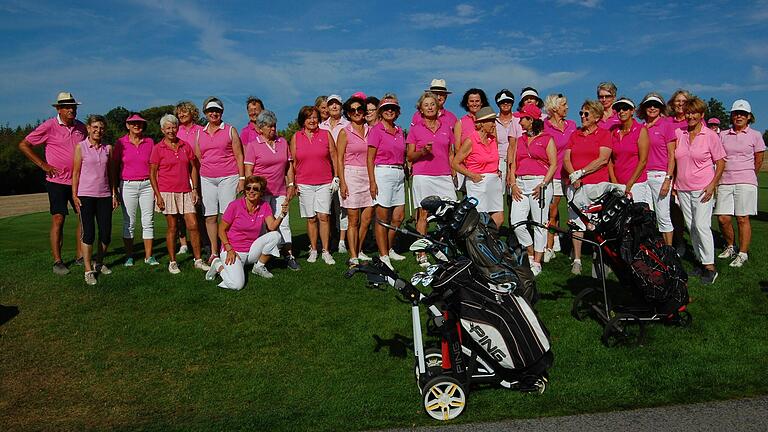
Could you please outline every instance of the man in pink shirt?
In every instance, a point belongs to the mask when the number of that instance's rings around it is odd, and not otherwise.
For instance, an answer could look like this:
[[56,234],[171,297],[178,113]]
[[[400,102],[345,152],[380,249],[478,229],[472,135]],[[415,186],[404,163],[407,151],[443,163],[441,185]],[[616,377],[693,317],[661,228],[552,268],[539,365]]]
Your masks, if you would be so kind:
[[[435,94],[438,99],[438,119],[443,126],[447,126],[452,129],[458,120],[455,115],[444,107],[446,101],[448,96],[451,92],[447,90],[445,79],[432,79],[429,89],[425,90],[425,92],[430,92]],[[412,118],[411,127],[412,127],[418,124],[423,124],[423,118],[417,109]]]
[[249,117],[249,123],[241,129],[240,139],[243,147],[243,154],[246,151],[250,142],[255,141],[259,134],[259,130],[256,126],[256,121],[260,113],[264,110],[264,106],[262,100],[251,95],[247,100],[246,104],[248,117]]
[[[57,110],[58,115],[42,123],[19,143],[19,149],[26,157],[46,173],[46,187],[48,194],[52,219],[50,230],[50,243],[54,260],[53,269],[54,274],[64,275],[70,272],[61,259],[61,251],[63,240],[63,225],[68,214],[67,203],[74,207],[72,200],[72,171],[75,146],[87,137],[86,125],[76,119],[78,103],[70,92],[59,92],[56,102],[51,105]],[[76,235],[76,262],[82,262],[80,246],[81,230],[78,223]],[[33,151],[33,146],[45,145],[45,161]]]

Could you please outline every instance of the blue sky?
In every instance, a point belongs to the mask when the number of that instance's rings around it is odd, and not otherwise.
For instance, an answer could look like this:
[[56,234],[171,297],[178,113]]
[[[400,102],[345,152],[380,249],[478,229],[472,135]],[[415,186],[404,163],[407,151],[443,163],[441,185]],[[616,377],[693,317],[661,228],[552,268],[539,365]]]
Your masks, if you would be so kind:
[[0,122],[14,126],[52,116],[50,104],[59,90],[69,90],[83,103],[79,114],[103,113],[118,105],[134,110],[190,99],[199,105],[210,94],[225,101],[225,120],[240,127],[247,121],[244,104],[247,95],[260,96],[277,115],[280,129],[295,117],[300,106],[312,103],[318,94],[338,93],[345,97],[358,90],[379,96],[390,91],[399,95],[405,116],[409,119],[416,99],[433,77],[443,77],[454,94],[448,99],[448,109],[461,114],[458,102],[465,89],[478,86],[490,94],[507,87],[518,96],[522,86],[535,85],[541,94],[562,93],[569,97],[573,119],[584,98],[594,98],[596,84],[609,79],[618,85],[620,93],[638,101],[650,90],[660,91],[667,98],[676,88],[685,88],[704,98],[717,97],[729,108],[734,99],[745,98],[751,102],[761,132],[768,124],[768,1],[744,2],[624,2],[593,0],[531,0],[526,2],[362,1],[308,2],[287,0],[279,2],[241,1],[204,2],[161,0],[59,2],[4,0],[0,3],[0,39],[5,42],[0,71]]

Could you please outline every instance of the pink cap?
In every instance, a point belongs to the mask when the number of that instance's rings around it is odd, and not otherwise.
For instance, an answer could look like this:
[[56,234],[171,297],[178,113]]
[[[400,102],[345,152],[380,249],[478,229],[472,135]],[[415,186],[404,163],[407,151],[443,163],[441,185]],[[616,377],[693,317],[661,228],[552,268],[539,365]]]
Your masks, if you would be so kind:
[[138,114],[133,114],[124,121],[129,122],[142,122],[146,123],[146,120],[143,118]]
[[520,111],[514,113],[513,116],[519,118],[530,117],[533,119],[541,119],[541,111],[539,107],[534,104],[527,104],[522,107]]
[[707,124],[711,124],[720,125],[721,123],[719,119],[717,118],[711,118],[707,120]]
[[367,97],[365,93],[361,91],[358,91],[351,96],[354,98],[359,98],[364,100],[368,98]]

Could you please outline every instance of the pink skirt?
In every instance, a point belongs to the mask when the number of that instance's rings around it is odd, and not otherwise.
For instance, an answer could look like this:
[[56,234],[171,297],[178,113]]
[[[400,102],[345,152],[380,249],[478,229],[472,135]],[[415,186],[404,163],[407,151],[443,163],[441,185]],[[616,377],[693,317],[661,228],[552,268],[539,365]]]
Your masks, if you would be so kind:
[[340,201],[340,206],[349,209],[353,209],[370,207],[373,203],[370,194],[370,186],[368,173],[366,167],[345,165],[344,175],[348,190],[348,195],[346,199],[342,198]]

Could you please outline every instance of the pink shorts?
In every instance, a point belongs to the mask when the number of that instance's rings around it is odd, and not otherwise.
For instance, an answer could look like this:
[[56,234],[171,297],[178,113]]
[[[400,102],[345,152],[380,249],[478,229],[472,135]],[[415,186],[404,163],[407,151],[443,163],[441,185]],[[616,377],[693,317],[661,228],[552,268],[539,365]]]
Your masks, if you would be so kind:
[[349,209],[365,208],[373,206],[372,199],[370,193],[370,186],[368,173],[366,167],[345,165],[344,170],[344,176],[348,191],[348,195],[346,199],[341,199],[340,203],[341,207]]

